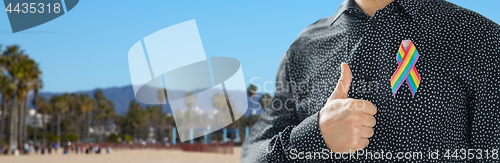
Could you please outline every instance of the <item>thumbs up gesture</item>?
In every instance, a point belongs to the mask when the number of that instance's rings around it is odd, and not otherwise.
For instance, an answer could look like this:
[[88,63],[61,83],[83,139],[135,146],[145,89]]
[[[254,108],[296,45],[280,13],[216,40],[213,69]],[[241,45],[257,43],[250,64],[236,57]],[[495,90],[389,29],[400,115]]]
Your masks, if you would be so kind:
[[352,80],[352,76],[350,68],[346,63],[341,63],[341,76],[335,89],[322,109],[319,114],[319,124],[322,136],[328,148],[334,152],[344,152],[351,153],[356,152],[356,150],[365,148],[369,143],[369,138],[373,136],[374,132],[372,128],[376,123],[374,116],[378,110],[370,101],[347,98],[347,94]]

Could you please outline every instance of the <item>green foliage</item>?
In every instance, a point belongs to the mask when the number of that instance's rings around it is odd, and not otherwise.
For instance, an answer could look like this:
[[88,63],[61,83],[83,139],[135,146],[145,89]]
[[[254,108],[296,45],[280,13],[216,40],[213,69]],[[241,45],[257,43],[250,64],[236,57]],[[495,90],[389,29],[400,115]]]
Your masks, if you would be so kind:
[[255,85],[251,84],[248,88],[247,90],[247,94],[251,97],[257,93],[257,87]]
[[52,133],[48,133],[46,139],[48,142],[54,142],[59,138],[55,138],[57,137],[52,134]]
[[122,130],[128,134],[133,134],[136,139],[137,137],[140,129],[143,128],[146,123],[146,116],[145,112],[140,104],[133,100],[130,103],[127,113],[123,122],[124,124]]
[[68,134],[64,135],[64,138],[62,139],[64,142],[68,141],[75,142],[79,139],[78,138],[76,134]]
[[[29,124],[27,127],[27,133],[29,138],[33,138],[34,136],[34,130],[36,129],[31,126]],[[43,136],[39,133],[42,133],[42,129],[40,128],[36,128],[38,133],[37,137],[38,141],[40,141],[42,137]]]
[[113,133],[114,134],[110,134],[106,139],[106,142],[113,142],[114,143],[118,142],[119,138],[120,138],[117,134]]
[[133,142],[134,140],[132,136],[128,134],[125,134],[124,136],[124,140],[127,142]]

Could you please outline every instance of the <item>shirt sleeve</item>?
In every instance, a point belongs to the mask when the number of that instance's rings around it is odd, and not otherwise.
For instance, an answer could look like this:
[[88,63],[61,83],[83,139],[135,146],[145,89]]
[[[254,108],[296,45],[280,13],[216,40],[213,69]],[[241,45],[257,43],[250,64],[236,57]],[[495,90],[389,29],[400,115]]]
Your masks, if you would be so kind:
[[[318,119],[318,112],[305,119],[299,119],[296,115],[294,108],[296,107],[293,93],[290,91],[276,91],[275,95],[269,105],[265,107],[261,116],[257,123],[252,128],[242,147],[242,162],[246,163],[253,162],[311,162],[320,159],[320,155],[316,153],[316,158],[311,158],[313,152],[321,152],[321,156],[326,157],[326,153],[330,152],[325,144],[319,128]],[[288,72],[289,56],[289,50],[283,57],[277,74],[276,83],[286,84],[290,81]],[[310,152],[311,155],[307,155],[306,152]]]

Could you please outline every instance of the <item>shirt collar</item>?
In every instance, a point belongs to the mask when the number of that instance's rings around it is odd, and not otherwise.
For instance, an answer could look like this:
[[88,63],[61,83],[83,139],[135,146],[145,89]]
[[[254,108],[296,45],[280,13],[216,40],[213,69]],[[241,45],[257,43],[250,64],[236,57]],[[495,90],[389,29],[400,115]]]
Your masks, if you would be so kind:
[[[421,7],[420,5],[422,1],[423,0],[395,0],[396,3],[402,7],[406,12],[406,13],[412,17],[413,17],[418,14],[419,8]],[[346,11],[350,8],[359,8],[355,2],[354,0],[345,0],[341,5],[335,14],[334,14],[332,23],[330,24],[333,25],[336,20]]]

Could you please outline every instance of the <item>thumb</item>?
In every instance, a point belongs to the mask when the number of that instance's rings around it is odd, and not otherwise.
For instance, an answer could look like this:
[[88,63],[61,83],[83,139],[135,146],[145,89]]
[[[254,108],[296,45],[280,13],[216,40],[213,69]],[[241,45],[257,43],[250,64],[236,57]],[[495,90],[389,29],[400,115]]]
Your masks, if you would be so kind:
[[352,74],[348,64],[346,63],[342,63],[341,66],[341,75],[338,81],[338,83],[334,91],[331,95],[329,99],[329,100],[338,99],[345,99],[347,98],[347,94],[349,90],[351,84],[352,78]]

